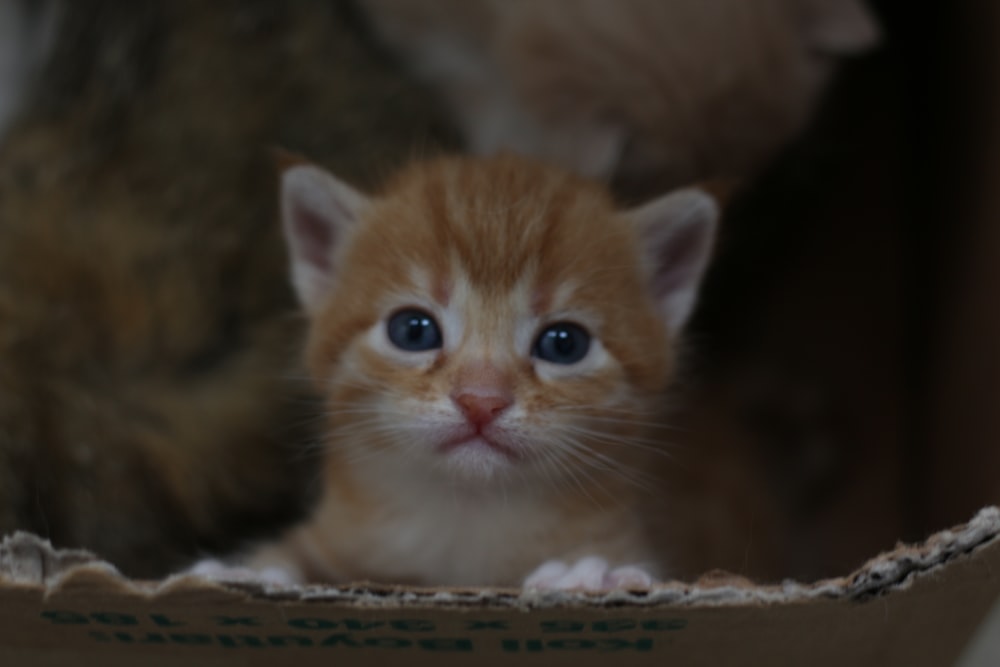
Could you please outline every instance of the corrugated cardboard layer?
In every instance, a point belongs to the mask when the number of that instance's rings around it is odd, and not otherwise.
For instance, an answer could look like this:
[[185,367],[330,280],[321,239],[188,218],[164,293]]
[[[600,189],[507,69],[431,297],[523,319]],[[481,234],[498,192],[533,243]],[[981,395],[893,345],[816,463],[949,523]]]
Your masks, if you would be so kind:
[[1000,592],[1000,510],[989,508],[962,527],[940,533],[918,546],[902,546],[873,560],[848,577],[806,585],[793,583],[764,587],[727,575],[708,576],[694,585],[670,583],[649,592],[531,594],[513,590],[448,590],[377,586],[276,588],[247,583],[220,586],[182,575],[160,582],[136,582],[121,577],[113,567],[81,551],[57,551],[38,537],[18,533],[0,543],[0,665],[121,664],[264,665],[287,661],[297,664],[368,664],[402,659],[447,664],[607,664],[609,660],[631,664],[744,665],[900,665],[937,667],[952,664]]

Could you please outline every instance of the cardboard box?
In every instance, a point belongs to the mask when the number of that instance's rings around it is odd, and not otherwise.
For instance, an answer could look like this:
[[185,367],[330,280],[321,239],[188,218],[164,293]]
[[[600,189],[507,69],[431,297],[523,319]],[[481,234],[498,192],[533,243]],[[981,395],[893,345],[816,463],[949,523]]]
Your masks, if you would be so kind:
[[[110,565],[83,551],[58,551],[36,536],[21,532],[0,542],[0,665],[186,665],[306,665],[398,663],[503,665],[514,664],[565,665],[620,664],[875,666],[939,667],[954,664],[1000,594],[1000,509],[988,507],[967,524],[935,535],[921,545],[900,547],[874,559],[849,576],[814,583],[759,587],[725,574],[708,575],[694,585],[668,583],[650,592],[574,593],[523,593],[517,590],[453,590],[376,586],[272,588],[253,584],[217,585],[184,575],[157,582],[126,580]],[[974,654],[988,656],[988,643]]]

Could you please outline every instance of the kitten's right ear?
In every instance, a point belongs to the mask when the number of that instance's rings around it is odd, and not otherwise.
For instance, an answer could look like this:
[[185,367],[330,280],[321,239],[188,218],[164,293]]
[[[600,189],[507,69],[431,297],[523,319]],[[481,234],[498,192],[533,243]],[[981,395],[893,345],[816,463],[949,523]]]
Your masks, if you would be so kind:
[[322,305],[332,285],[336,272],[336,251],[369,203],[366,197],[319,167],[307,163],[293,165],[284,170],[281,179],[281,209],[284,234],[289,248],[292,283],[303,306],[309,315],[314,315]]

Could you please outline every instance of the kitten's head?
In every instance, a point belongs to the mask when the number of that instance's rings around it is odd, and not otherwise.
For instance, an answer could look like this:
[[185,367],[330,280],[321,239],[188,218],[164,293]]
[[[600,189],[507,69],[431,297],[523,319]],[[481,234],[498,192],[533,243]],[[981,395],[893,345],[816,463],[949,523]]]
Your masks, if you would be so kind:
[[638,451],[651,401],[661,397],[672,375],[675,340],[694,305],[697,288],[709,256],[717,212],[713,199],[698,189],[680,190],[632,211],[617,212],[602,187],[524,158],[505,156],[488,159],[442,159],[404,170],[378,197],[367,197],[315,166],[300,163],[285,170],[282,182],[282,214],[291,256],[292,280],[311,323],[308,357],[311,372],[328,398],[333,445],[365,458],[402,462],[413,475],[428,473],[469,481],[548,478],[559,483],[611,472]]

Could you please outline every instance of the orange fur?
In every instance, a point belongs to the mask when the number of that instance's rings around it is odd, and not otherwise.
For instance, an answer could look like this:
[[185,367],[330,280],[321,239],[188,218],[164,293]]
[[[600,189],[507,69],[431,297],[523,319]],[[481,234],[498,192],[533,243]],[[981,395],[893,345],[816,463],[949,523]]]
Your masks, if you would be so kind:
[[[662,397],[673,375],[676,328],[662,316],[642,258],[641,229],[628,213],[617,211],[603,188],[568,173],[522,158],[503,156],[490,159],[442,159],[405,169],[351,221],[334,230],[334,279],[319,303],[308,304],[312,320],[307,351],[309,371],[326,398],[328,426],[323,496],[309,521],[292,531],[282,544],[267,546],[252,560],[258,567],[282,562],[300,578],[333,581],[375,579],[425,584],[517,585],[546,559],[599,555],[615,566],[638,564],[658,576],[669,569],[654,549],[643,509],[655,498],[643,475],[660,454]],[[394,350],[385,337],[385,323],[398,309],[417,306],[434,315],[444,331],[442,348],[417,354]],[[588,355],[578,365],[555,365],[531,355],[539,329],[559,320],[582,323],[593,337]],[[466,427],[461,411],[470,404],[505,410],[483,433],[499,442],[495,449],[477,444],[448,445],[452,435]],[[297,257],[294,221],[285,230],[292,235],[293,265],[316,254],[311,250]],[[342,215],[342,208],[332,205],[330,216]]]

